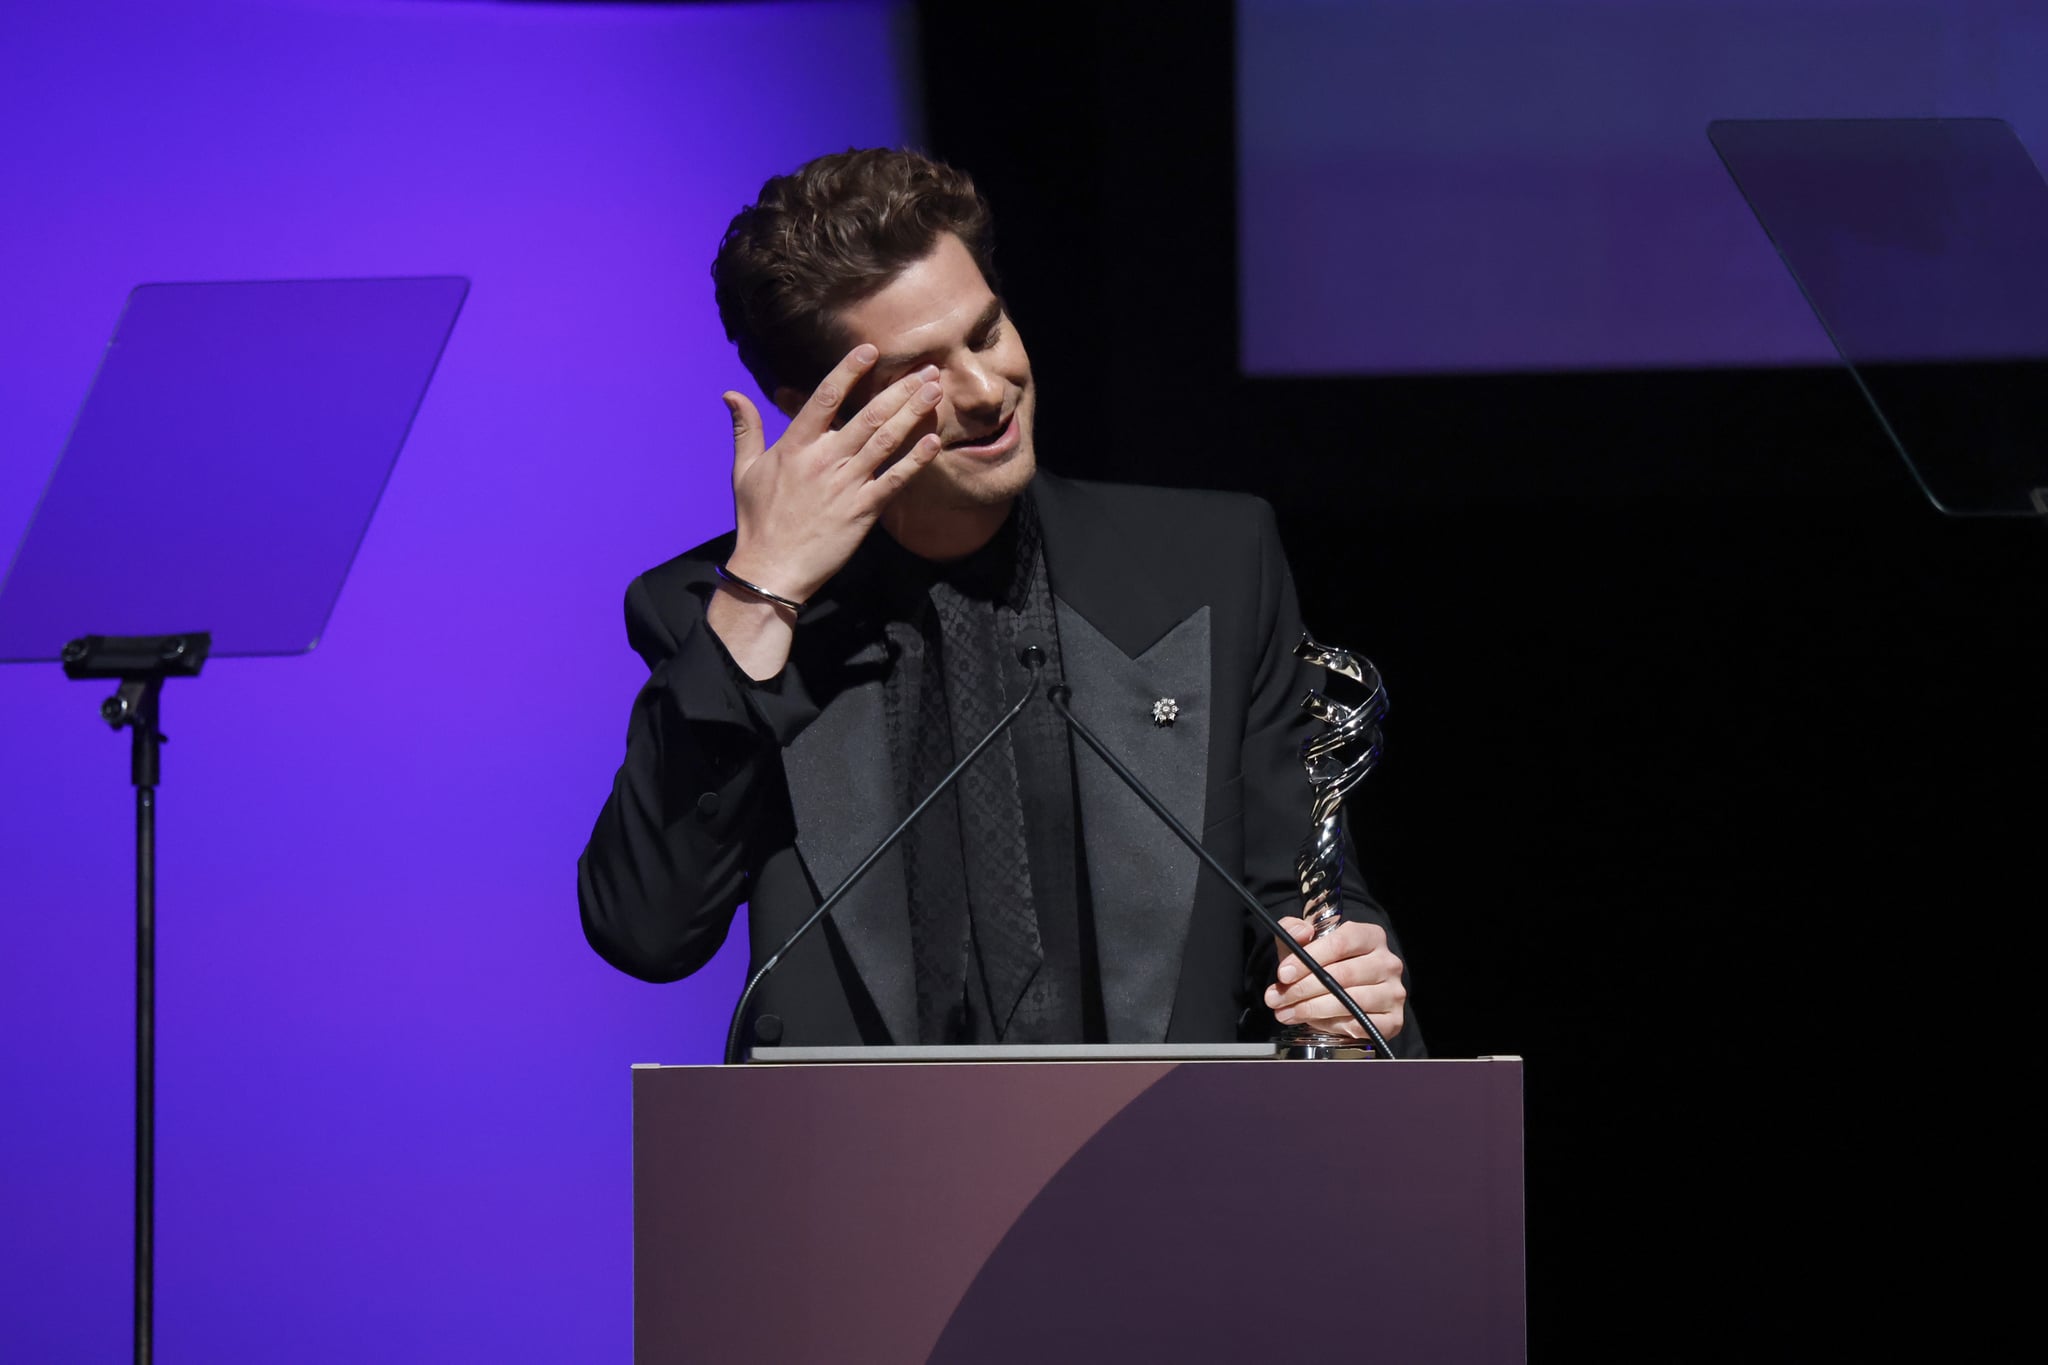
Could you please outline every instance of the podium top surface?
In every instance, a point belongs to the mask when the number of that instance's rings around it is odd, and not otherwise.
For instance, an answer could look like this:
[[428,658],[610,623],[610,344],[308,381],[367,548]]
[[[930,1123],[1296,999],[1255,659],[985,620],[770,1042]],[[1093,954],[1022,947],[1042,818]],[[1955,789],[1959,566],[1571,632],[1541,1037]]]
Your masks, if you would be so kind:
[[[752,1063],[777,1067],[858,1065],[881,1066],[963,1065],[988,1063],[1071,1065],[1135,1063],[1168,1064],[1282,1060],[1271,1043],[1226,1044],[1107,1044],[827,1047],[764,1047],[753,1050]],[[1391,1063],[1399,1069],[1503,1063],[1519,1066],[1523,1059],[1515,1054],[1469,1058],[1439,1058]],[[749,1067],[726,1067],[719,1064],[673,1064],[633,1063],[633,1071],[740,1071]]]
[[944,1062],[1173,1062],[1219,1060],[1270,1060],[1277,1054],[1272,1043],[1172,1044],[1085,1044],[991,1045],[817,1046],[755,1047],[749,1059],[757,1064]]

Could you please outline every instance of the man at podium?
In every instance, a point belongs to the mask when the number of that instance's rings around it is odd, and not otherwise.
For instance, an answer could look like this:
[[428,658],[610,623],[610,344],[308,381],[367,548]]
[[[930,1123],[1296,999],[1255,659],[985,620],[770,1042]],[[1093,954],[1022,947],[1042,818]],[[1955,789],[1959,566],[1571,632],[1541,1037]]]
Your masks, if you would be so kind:
[[[753,963],[761,964],[1034,683],[1019,644],[1038,643],[1045,677],[1072,687],[1072,707],[1304,943],[1294,857],[1308,829],[1309,792],[1298,750],[1314,726],[1299,704],[1315,681],[1291,653],[1302,623],[1270,507],[1249,496],[1086,483],[1038,470],[1031,362],[997,290],[989,209],[965,174],[905,150],[826,155],[769,182],[727,228],[713,268],[719,314],[743,364],[790,425],[771,446],[754,403],[731,391],[735,530],[639,575],[625,593],[627,638],[651,670],[632,707],[625,755],[577,870],[584,933],[607,962],[650,982],[683,978],[712,958],[744,901]],[[1276,950],[1236,901],[1037,699],[760,986],[753,1036],[795,1044],[1210,1042],[1269,1037],[1278,1021],[1357,1030],[1338,1002],[1290,959],[1275,978]],[[1345,924],[1312,949],[1405,1056],[1421,1052],[1388,919],[1347,869]]]

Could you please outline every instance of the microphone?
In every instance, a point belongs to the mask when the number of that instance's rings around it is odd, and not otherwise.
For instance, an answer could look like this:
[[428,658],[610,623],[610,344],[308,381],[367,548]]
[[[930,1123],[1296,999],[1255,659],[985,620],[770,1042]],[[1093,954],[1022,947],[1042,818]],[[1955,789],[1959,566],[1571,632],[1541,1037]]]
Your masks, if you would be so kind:
[[1050,661],[1053,645],[1051,637],[1042,630],[1027,628],[1018,632],[1015,638],[1015,656],[1033,675],[1034,687],[1039,670]]
[[747,1006],[763,981],[785,957],[902,837],[933,803],[1017,718],[1038,691],[1040,673],[1050,657],[1052,641],[1043,631],[1027,629],[1019,632],[1015,641],[1015,657],[1030,673],[1029,684],[1016,702],[915,806],[903,820],[826,896],[808,918],[776,949],[750,977],[732,1011],[722,1060],[729,1066],[741,1061],[741,1034]]
[[1281,927],[1277,918],[1187,829],[1119,758],[1068,707],[1073,690],[1062,681],[1048,689],[1048,700],[1072,729],[1140,800],[1237,895],[1249,910],[1301,961],[1310,974],[1342,1003],[1372,1043],[1377,1057],[1397,1060],[1382,1034],[1352,997],[1309,952]]

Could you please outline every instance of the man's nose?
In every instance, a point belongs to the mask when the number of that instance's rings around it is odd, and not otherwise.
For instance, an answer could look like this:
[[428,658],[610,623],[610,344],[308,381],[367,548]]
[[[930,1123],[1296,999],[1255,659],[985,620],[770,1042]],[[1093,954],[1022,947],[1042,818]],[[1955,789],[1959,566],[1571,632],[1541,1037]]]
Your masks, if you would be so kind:
[[1001,407],[1004,389],[1001,378],[986,365],[977,361],[971,361],[955,368],[950,377],[948,396],[957,412],[976,412]]

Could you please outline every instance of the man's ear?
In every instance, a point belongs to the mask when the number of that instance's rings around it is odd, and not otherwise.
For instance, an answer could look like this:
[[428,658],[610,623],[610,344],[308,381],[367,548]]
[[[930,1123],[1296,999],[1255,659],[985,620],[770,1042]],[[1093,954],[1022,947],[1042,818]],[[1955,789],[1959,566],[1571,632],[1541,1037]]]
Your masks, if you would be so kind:
[[775,407],[787,418],[794,418],[808,397],[790,386],[779,386],[773,392],[771,400]]

